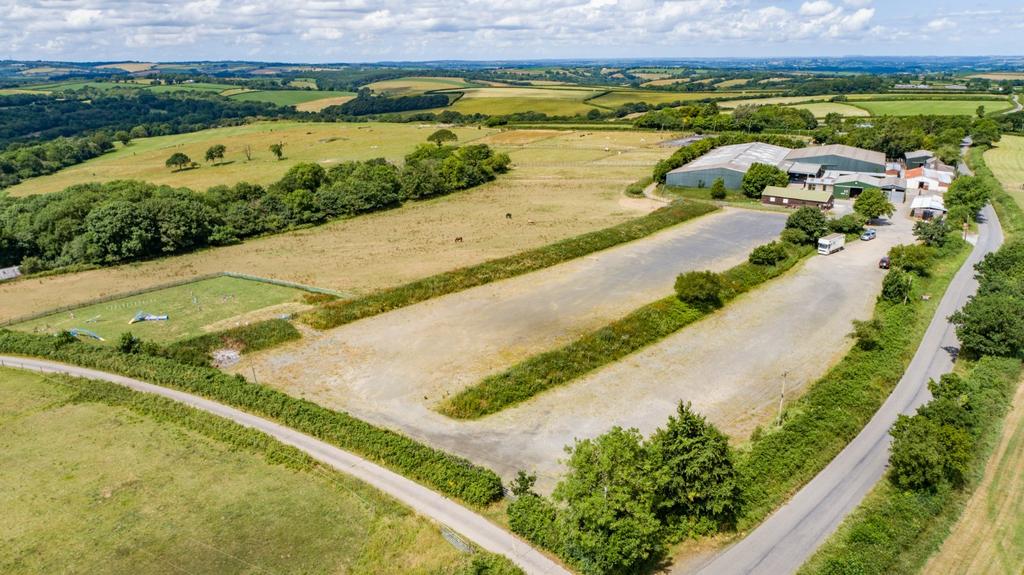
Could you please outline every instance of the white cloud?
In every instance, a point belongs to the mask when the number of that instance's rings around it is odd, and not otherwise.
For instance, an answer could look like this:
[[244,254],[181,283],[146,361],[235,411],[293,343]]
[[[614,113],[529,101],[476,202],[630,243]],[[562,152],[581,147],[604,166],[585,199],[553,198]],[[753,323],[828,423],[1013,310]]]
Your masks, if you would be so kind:
[[926,25],[926,29],[932,32],[936,32],[948,30],[954,27],[953,21],[948,18],[943,17],[941,18],[933,19]]
[[814,0],[816,1],[804,2],[800,7],[799,12],[801,15],[808,16],[821,16],[830,13],[835,9],[834,5],[826,0]]

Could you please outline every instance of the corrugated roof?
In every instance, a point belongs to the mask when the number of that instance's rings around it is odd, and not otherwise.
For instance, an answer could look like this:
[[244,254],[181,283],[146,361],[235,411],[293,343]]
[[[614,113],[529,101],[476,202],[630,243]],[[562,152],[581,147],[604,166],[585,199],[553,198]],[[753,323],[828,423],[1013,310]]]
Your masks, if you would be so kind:
[[880,187],[882,183],[882,178],[876,176],[863,173],[853,173],[837,177],[834,182],[835,184],[854,183],[861,183],[876,187]]
[[907,152],[904,154],[905,158],[917,158],[921,157],[928,158],[935,156],[931,151],[925,150],[917,150],[915,151]]
[[831,144],[833,145],[816,146],[792,150],[786,157],[787,160],[798,160],[831,155],[884,165],[886,159],[884,153],[838,144]]
[[775,186],[767,186],[762,194],[762,197],[769,196],[786,198],[807,201],[812,201],[826,204],[833,195],[831,192],[820,190],[814,190],[795,188],[786,188]]
[[706,154],[677,169],[668,173],[678,173],[698,170],[722,168],[745,172],[754,163],[760,163],[778,166],[791,150],[787,148],[759,142],[723,146],[713,149]]
[[940,211],[946,211],[942,197],[937,195],[921,195],[914,198],[911,205],[911,210],[920,209],[924,209]]
[[816,175],[822,168],[821,164],[802,162],[793,162],[787,167],[787,172],[792,174],[809,175]]

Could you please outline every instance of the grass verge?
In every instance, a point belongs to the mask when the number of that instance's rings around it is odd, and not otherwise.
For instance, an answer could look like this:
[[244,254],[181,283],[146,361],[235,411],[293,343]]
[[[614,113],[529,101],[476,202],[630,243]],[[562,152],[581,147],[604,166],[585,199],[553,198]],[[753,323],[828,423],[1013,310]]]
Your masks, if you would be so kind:
[[647,215],[612,227],[578,236],[525,252],[436,275],[357,298],[328,303],[299,316],[302,321],[317,329],[330,329],[361,319],[417,303],[433,298],[534,271],[644,237],[671,226],[717,210],[713,205],[695,202],[687,202],[666,206]]
[[[931,275],[915,281],[911,304],[894,304],[880,299],[876,304],[873,317],[880,322],[878,345],[869,351],[856,346],[823,377],[812,385],[801,398],[786,408],[780,426],[764,430],[755,430],[752,442],[738,453],[737,467],[744,490],[744,509],[737,526],[740,531],[756,526],[822,469],[851,441],[875,413],[898,382],[910,361],[934,314],[942,295],[969,253],[968,245],[960,240],[951,240],[936,259]],[[927,301],[921,299],[926,293],[931,296]]]
[[[439,406],[439,411],[447,416],[460,419],[476,419],[515,405],[553,387],[562,385],[658,341],[712,312],[701,310],[682,302],[673,295],[643,306],[628,315],[561,348],[529,358],[500,373],[491,376],[451,397]],[[790,269],[805,256],[813,252],[813,248],[786,245],[787,258],[773,266],[754,265],[746,262],[722,273],[727,286],[723,301],[727,301]]]
[[262,385],[250,383],[240,376],[231,376],[212,368],[190,365],[145,354],[127,354],[75,341],[65,342],[61,339],[0,330],[0,352],[48,359],[111,372],[199,395],[273,420],[376,462],[445,494],[480,507],[502,498],[501,480],[495,473],[461,458],[427,446],[395,432],[377,427],[342,412],[333,411]]
[[934,492],[899,489],[886,480],[878,486],[819,551],[799,571],[800,575],[850,573],[864,574],[919,573],[931,554],[938,549],[962,511],[970,492],[982,477],[987,459],[997,442],[1003,418],[1007,412],[1020,372],[1020,361],[1015,359],[987,357],[977,362],[965,378],[981,389],[978,399],[971,401],[972,411],[978,419],[978,438],[970,455],[967,490],[957,490],[944,485]]

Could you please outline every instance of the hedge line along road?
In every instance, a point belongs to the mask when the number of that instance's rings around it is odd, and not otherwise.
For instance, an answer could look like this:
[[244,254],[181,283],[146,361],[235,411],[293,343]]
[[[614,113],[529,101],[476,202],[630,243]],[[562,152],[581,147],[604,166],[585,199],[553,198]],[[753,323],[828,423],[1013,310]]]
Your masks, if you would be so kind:
[[198,396],[110,373],[44,360],[0,355],[0,362],[3,366],[108,381],[140,392],[158,395],[233,421],[243,426],[256,429],[285,444],[295,447],[317,460],[354,477],[384,492],[412,508],[417,512],[463,535],[485,550],[505,556],[530,575],[570,575],[567,570],[520,539],[463,506],[405,477],[329,444],[276,423]]
[[702,575],[793,574],[836,529],[842,521],[861,501],[883,476],[887,466],[891,439],[888,431],[900,414],[910,414],[931,398],[927,383],[950,371],[959,345],[954,328],[946,319],[964,304],[977,289],[977,282],[974,278],[974,265],[1002,244],[1003,236],[999,221],[992,207],[986,205],[975,248],[950,284],[908,368],[890,396],[862,431],[831,463],[796,494],[792,499],[746,537],[714,558],[698,572]]

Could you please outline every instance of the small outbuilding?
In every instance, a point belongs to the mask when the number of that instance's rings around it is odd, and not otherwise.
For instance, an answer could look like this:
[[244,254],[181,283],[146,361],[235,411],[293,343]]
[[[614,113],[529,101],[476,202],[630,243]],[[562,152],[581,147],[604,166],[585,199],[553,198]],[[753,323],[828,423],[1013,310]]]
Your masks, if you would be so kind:
[[834,203],[834,198],[831,192],[823,190],[814,190],[799,188],[786,188],[774,186],[768,186],[761,195],[762,204],[780,206],[791,208],[798,208],[806,206],[816,207],[824,211],[832,210]]
[[739,189],[745,174],[754,163],[758,163],[779,166],[791,149],[759,142],[748,143],[724,146],[716,148],[687,164],[667,173],[666,185],[677,187],[710,187],[716,179],[721,178],[728,189]]
[[910,213],[911,217],[918,217],[924,219],[931,219],[937,216],[945,215],[946,210],[942,196],[930,194],[928,195],[920,195],[914,198],[911,204]]
[[913,190],[925,190],[935,192],[945,192],[954,179],[954,174],[947,172],[920,167],[910,170],[906,170],[905,177],[907,188]]
[[904,153],[904,156],[907,168],[910,169],[916,168],[922,166],[935,156],[931,151],[925,150],[917,150]]
[[855,198],[868,189],[880,189],[882,184],[882,178],[872,175],[860,173],[854,173],[836,178],[832,186],[833,195],[837,198]]
[[14,279],[21,276],[20,267],[18,266],[11,266],[13,267],[0,268],[0,281],[4,281]]
[[901,204],[906,202],[906,181],[902,178],[894,176],[887,176],[882,180],[880,188],[890,202],[894,204]]

